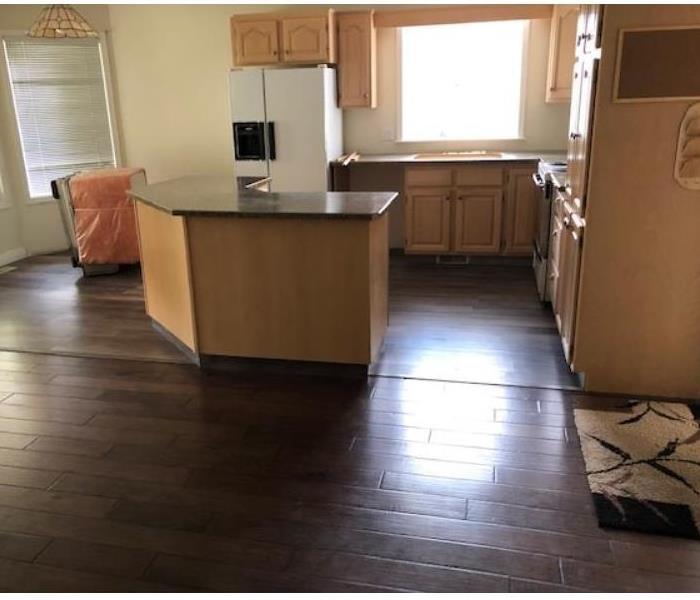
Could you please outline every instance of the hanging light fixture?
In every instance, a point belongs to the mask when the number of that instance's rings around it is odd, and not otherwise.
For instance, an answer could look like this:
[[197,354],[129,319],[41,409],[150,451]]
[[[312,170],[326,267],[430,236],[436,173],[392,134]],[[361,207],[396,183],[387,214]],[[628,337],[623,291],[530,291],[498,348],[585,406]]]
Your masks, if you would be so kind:
[[49,5],[42,10],[38,17],[29,30],[27,35],[36,38],[48,38],[52,39],[63,38],[75,38],[98,37],[98,33],[93,28],[75,9],[68,5]]

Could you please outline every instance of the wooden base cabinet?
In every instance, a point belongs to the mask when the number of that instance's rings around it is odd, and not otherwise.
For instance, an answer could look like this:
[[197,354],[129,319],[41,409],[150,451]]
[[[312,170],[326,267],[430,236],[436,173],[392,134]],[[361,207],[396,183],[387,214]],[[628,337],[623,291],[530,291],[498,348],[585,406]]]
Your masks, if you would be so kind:
[[501,240],[502,191],[498,189],[458,189],[455,203],[453,251],[467,253],[483,253],[496,254],[500,251]]
[[537,227],[538,191],[532,180],[533,169],[513,169],[509,172],[508,181],[508,192],[506,196],[506,220],[504,230],[504,244],[503,253],[509,255],[526,255],[531,253],[533,248],[533,238]]
[[453,168],[439,166],[407,168],[405,174],[405,252],[410,253],[449,254],[530,255],[537,224],[537,189],[531,178],[536,166],[509,168],[497,165],[463,165]]
[[418,253],[444,253],[450,251],[451,193],[451,188],[408,188],[405,195],[406,251]]

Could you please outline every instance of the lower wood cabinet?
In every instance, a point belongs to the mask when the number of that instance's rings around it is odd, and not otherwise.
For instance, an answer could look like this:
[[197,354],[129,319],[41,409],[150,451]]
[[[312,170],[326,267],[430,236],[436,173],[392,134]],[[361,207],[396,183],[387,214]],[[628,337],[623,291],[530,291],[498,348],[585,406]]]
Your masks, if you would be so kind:
[[441,253],[450,251],[451,193],[451,188],[429,188],[411,188],[406,190],[405,199],[405,215],[406,233],[405,246],[408,251],[419,253]]
[[453,251],[471,253],[498,253],[501,245],[501,231],[502,193],[500,189],[458,189],[455,202]]
[[406,253],[453,254],[528,255],[532,253],[532,246],[537,224],[537,189],[532,180],[535,166],[508,169],[504,188],[503,166],[460,166],[452,169],[444,166],[407,168],[405,174],[405,249]]
[[512,169],[509,173],[505,212],[507,216],[504,231],[504,254],[513,255],[520,255],[531,254],[533,247],[533,238],[537,228],[538,189],[533,183],[532,179],[533,169]]

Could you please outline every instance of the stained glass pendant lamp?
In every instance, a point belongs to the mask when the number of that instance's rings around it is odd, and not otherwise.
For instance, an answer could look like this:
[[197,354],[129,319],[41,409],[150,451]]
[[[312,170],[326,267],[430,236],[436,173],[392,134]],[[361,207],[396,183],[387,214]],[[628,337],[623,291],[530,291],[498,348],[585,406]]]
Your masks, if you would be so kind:
[[48,38],[52,39],[63,38],[75,38],[98,37],[98,33],[93,28],[75,9],[68,5],[49,5],[42,10],[38,17],[29,30],[27,35],[36,38]]

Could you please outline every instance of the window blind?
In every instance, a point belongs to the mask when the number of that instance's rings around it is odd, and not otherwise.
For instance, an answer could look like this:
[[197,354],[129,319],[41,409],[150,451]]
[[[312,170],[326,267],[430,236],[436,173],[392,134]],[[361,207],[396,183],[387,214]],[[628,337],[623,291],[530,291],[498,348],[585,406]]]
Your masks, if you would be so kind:
[[98,40],[34,40],[26,38],[5,38],[4,46],[30,197],[44,197],[50,195],[50,180],[81,170],[115,166],[115,154],[106,95],[100,44]]

